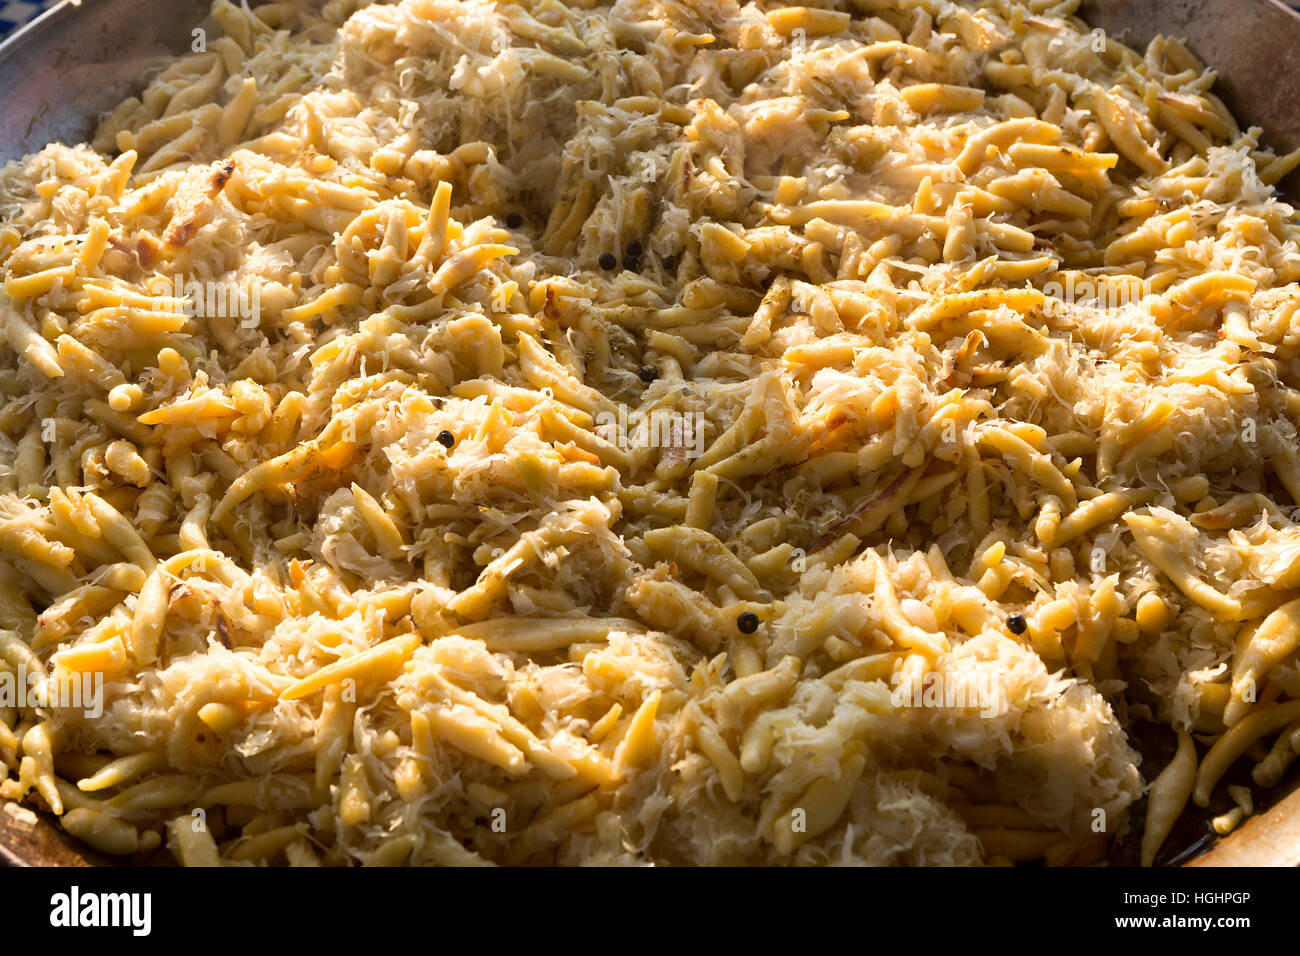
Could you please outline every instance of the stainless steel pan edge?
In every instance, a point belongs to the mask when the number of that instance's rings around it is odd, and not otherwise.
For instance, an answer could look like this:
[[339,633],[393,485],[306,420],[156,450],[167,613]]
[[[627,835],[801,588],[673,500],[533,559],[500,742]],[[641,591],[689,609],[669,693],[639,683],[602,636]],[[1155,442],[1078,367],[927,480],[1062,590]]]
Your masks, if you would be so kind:
[[0,162],[19,158],[51,142],[87,142],[100,116],[117,105],[126,96],[141,89],[146,76],[160,59],[189,49],[192,29],[206,18],[210,0],[65,0],[0,44]]
[[1214,92],[1223,99],[1242,124],[1263,127],[1265,142],[1281,152],[1300,148],[1300,109],[1295,105],[1300,95],[1300,14],[1276,0],[1084,0],[1080,14],[1085,20],[1140,51],[1156,34],[1187,38],[1193,53],[1219,73]]

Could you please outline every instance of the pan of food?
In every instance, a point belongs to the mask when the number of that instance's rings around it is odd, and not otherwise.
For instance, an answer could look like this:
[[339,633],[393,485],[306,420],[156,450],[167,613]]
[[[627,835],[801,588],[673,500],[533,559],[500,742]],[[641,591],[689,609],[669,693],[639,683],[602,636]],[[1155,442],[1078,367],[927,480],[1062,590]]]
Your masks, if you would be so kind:
[[97,865],[968,865],[1296,864],[1300,854],[1294,758],[1300,750],[1300,335],[1300,221],[1285,196],[1300,157],[1292,62],[1300,19],[1267,0],[900,2],[732,3],[287,0],[259,5],[87,0],[57,7],[0,47],[0,451],[0,852],[10,863]]

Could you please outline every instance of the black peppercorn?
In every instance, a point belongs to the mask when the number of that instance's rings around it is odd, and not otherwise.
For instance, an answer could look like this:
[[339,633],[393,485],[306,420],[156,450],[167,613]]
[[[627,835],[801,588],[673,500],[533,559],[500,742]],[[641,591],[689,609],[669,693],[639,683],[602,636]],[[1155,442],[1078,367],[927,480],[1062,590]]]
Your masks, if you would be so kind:
[[1016,613],[1009,616],[1006,622],[1007,627],[1013,634],[1020,635],[1025,633],[1027,629],[1027,623],[1025,617],[1021,614]]
[[648,384],[653,382],[658,378],[659,372],[654,366],[647,365],[641,367],[638,371],[638,376],[644,383]]
[[617,258],[611,253],[606,252],[600,255],[598,262],[600,266],[603,270],[610,271],[614,269],[617,265]]
[[455,436],[448,430],[442,430],[436,437],[437,442],[441,444],[447,449],[451,449],[455,443]]
[[523,220],[521,215],[517,212],[510,212],[506,218],[506,224],[508,228],[515,229],[522,225]]
[[760,621],[757,615],[752,612],[744,612],[737,617],[737,626],[740,631],[745,634],[754,634],[758,628]]
[[625,251],[627,256],[634,257],[640,257],[643,252],[643,248],[642,243],[638,240],[633,240],[628,243]]

